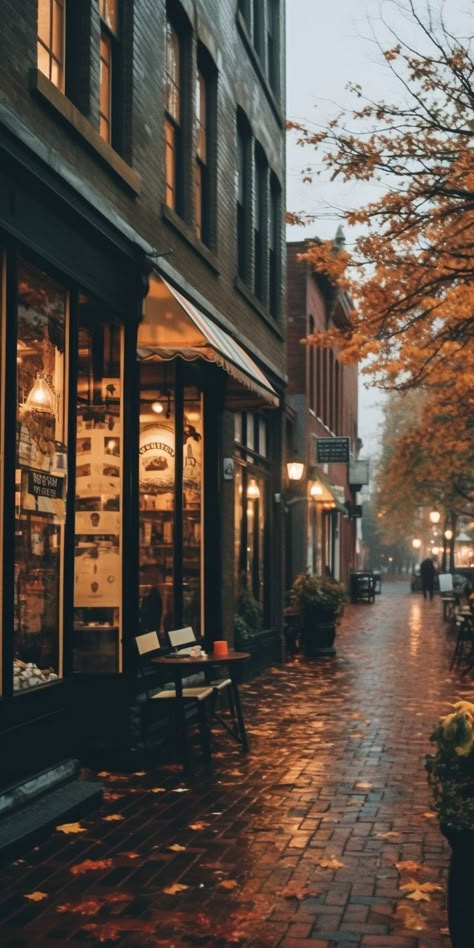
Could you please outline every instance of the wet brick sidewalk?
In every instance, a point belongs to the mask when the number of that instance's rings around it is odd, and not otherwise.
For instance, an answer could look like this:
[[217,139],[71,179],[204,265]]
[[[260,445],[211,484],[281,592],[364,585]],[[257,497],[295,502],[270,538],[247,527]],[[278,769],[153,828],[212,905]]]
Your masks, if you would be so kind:
[[241,945],[259,948],[447,948],[450,943],[446,930],[445,893],[449,851],[432,814],[423,763],[433,725],[455,699],[471,694],[471,682],[448,670],[454,641],[437,598],[431,603],[408,591],[408,583],[387,584],[374,604],[348,605],[336,639],[337,656],[322,660],[295,658],[241,687],[252,752],[245,756],[221,730],[215,732],[214,772],[208,775],[199,763],[194,781],[183,782],[176,766],[127,774],[108,772],[101,775],[106,791],[103,807],[66,832],[57,830],[44,843],[0,871],[0,943],[15,948],[106,945],[128,948]]

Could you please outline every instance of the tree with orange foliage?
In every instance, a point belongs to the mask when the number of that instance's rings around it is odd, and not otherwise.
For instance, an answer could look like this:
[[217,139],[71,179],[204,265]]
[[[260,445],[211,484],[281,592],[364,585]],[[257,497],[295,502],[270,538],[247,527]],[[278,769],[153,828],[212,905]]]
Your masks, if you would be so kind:
[[[384,51],[385,61],[402,86],[399,101],[364,102],[351,116],[364,124],[360,135],[346,128],[340,115],[321,131],[294,125],[302,145],[317,148],[330,172],[346,181],[383,182],[383,195],[358,210],[345,212],[346,223],[364,226],[351,254],[343,250],[335,254],[332,242],[314,243],[304,257],[348,292],[354,301],[351,328],[315,335],[303,341],[319,345],[339,345],[342,361],[367,360],[364,369],[379,387],[389,390],[425,389],[422,419],[401,437],[395,464],[414,471],[415,482],[436,484],[446,504],[474,502],[474,486],[471,474],[474,458],[474,64],[468,41],[453,36],[439,11],[437,15],[429,3],[423,17],[415,0],[405,0],[396,5],[418,32],[418,51],[396,34],[391,48]],[[353,92],[362,101],[362,89],[353,85]],[[305,178],[311,179],[311,169],[305,168]]]

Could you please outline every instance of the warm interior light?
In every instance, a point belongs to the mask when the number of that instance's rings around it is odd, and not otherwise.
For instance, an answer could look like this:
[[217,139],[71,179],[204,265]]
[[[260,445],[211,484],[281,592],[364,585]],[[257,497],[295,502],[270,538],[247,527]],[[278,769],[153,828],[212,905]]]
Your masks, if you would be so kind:
[[313,482],[310,488],[310,496],[313,498],[321,497],[323,493],[323,489],[321,484],[318,482]]
[[447,529],[444,533],[445,538],[449,541],[450,540],[453,538],[453,532],[451,529]]
[[412,545],[414,549],[420,549],[422,540],[418,538],[414,538],[412,541]]
[[52,388],[48,383],[44,376],[38,375],[26,399],[25,406],[26,411],[54,414],[56,409],[56,401],[54,392]]
[[258,499],[260,496],[260,490],[255,478],[250,478],[247,488],[247,499]]
[[432,552],[435,556],[439,553],[439,549],[436,545],[432,547]]
[[288,476],[289,480],[294,481],[299,481],[302,479],[304,471],[304,463],[297,461],[292,461],[287,463],[287,468]]
[[154,401],[153,403],[152,401],[151,407],[152,411],[158,414],[164,413],[163,412],[164,408],[162,402],[158,401]]
[[429,516],[431,523],[435,524],[439,523],[441,517],[441,513],[438,511],[436,507],[433,507],[433,508],[430,513]]

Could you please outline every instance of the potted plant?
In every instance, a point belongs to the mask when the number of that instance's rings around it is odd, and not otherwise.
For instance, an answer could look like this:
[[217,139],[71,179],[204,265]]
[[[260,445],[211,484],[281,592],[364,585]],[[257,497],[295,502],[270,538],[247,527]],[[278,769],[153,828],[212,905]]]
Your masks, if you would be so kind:
[[425,764],[433,797],[433,805],[438,815],[441,831],[446,837],[451,847],[447,900],[448,920],[453,948],[471,948],[474,928],[474,704],[467,701],[460,701],[454,704],[454,711],[441,718],[430,739],[435,744],[435,753],[426,755]]
[[347,599],[345,587],[339,582],[329,577],[318,576],[305,572],[300,574],[295,578],[290,593],[290,603],[292,608],[299,613],[301,636],[304,654],[310,657],[330,655],[335,655],[334,641],[336,632],[336,623],[342,612],[344,603]]

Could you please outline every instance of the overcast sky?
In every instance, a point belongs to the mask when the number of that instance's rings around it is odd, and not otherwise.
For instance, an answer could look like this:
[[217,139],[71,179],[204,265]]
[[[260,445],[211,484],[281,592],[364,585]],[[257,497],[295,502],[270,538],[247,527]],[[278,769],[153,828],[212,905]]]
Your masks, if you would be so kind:
[[[394,80],[377,47],[377,36],[385,49],[396,42],[388,38],[382,20],[393,20],[398,5],[391,0],[286,0],[287,54],[287,117],[291,119],[322,126],[343,108],[351,108],[356,99],[345,89],[349,82],[359,83],[367,94],[377,99],[403,95],[400,85]],[[311,153],[296,146],[289,134],[287,158],[287,206],[290,211],[306,210],[317,215],[317,222],[305,228],[288,227],[287,238],[293,240],[318,236],[326,239],[333,237],[340,222],[339,215],[343,208],[358,206],[376,193],[372,187],[354,184],[343,186],[323,176],[310,186],[301,184],[301,171],[314,158]],[[363,456],[368,456],[376,451],[382,418],[380,407],[384,395],[373,389],[368,392],[360,383],[359,428],[364,444]],[[445,0],[444,9],[457,34],[461,35],[460,23],[464,27],[472,26],[464,11],[472,16],[472,0]],[[415,32],[410,20],[398,18],[397,25],[408,40],[415,41]],[[352,233],[345,227],[347,246],[351,245]],[[424,0],[417,0],[420,9],[425,6]]]

